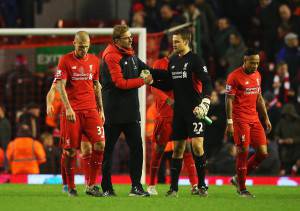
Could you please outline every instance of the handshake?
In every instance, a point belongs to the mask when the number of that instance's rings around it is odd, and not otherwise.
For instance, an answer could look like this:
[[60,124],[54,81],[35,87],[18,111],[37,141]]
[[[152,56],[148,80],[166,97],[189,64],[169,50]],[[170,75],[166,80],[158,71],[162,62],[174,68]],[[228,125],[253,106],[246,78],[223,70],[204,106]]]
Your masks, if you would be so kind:
[[200,119],[204,119],[206,116],[209,110],[210,103],[210,99],[206,98],[203,98],[201,103],[197,106],[194,108],[193,112],[199,120]]
[[153,83],[153,79],[151,74],[149,70],[147,69],[143,69],[145,70],[142,70],[140,74],[140,78],[141,78],[143,79],[145,84],[150,85]]

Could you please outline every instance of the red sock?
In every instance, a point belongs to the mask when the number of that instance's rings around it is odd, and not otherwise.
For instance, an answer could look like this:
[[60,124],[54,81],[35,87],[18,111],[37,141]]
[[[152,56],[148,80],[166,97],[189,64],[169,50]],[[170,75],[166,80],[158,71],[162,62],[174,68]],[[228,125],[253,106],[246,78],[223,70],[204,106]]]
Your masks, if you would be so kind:
[[81,159],[82,167],[85,177],[85,184],[88,184],[89,179],[90,175],[90,171],[91,167],[90,163],[91,161],[91,154],[86,154],[88,155],[82,155]]
[[101,151],[93,150],[92,153],[91,157],[90,170],[90,175],[88,183],[89,186],[97,184],[96,183],[97,177],[100,173],[101,165],[102,165],[103,155],[103,151]]
[[67,183],[68,185],[68,189],[75,189],[75,184],[74,180],[75,174],[76,158],[76,155],[72,157],[64,155],[64,164],[66,176]]
[[240,190],[245,190],[246,188],[245,184],[246,180],[247,170],[247,163],[248,151],[244,152],[241,152],[237,154],[236,163],[236,169]]
[[159,167],[163,153],[164,152],[156,152],[156,150],[154,146],[152,149],[152,155],[150,167],[150,181],[149,185],[152,186],[156,184],[156,179],[155,181]]
[[63,185],[67,185],[67,181],[65,168],[64,164],[65,160],[65,156],[62,152],[61,159],[61,163],[59,164],[61,164],[60,168],[61,166],[61,171],[62,181]]
[[192,153],[191,152],[187,152],[185,153],[184,153],[183,157],[184,165],[188,172],[188,175],[190,183],[192,186],[196,184],[196,185],[198,184],[196,172],[196,169]]
[[257,169],[258,165],[269,155],[266,154],[256,153],[252,155],[248,161],[247,170],[247,174],[248,174],[254,170]]

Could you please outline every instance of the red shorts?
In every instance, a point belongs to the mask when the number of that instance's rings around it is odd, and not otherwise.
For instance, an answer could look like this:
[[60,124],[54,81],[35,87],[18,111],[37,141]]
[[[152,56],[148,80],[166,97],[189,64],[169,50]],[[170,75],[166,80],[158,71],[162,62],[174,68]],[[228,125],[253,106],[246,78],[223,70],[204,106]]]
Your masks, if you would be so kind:
[[265,132],[260,122],[248,123],[234,122],[233,126],[234,128],[234,141],[237,146],[240,146],[249,147],[249,145],[253,146],[255,148],[262,145],[266,145],[267,144]]
[[76,118],[76,122],[67,121],[66,116],[64,111],[61,115],[60,121],[61,129],[61,146],[65,149],[74,148],[79,149],[81,141],[88,141],[92,143],[92,144],[100,141],[104,141],[104,132],[103,123],[101,119],[97,110],[95,109],[91,109],[89,110],[75,111]]
[[168,143],[168,142],[172,140],[171,138],[172,130],[172,119],[168,118],[160,118],[155,120],[155,124],[153,134],[153,141],[157,143],[159,145],[164,145]]

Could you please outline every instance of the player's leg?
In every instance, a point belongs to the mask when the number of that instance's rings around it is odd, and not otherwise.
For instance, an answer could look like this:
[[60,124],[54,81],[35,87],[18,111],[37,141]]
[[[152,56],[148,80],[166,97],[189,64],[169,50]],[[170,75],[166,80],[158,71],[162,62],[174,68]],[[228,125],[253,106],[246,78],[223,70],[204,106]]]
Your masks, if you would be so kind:
[[63,152],[64,143],[65,131],[65,125],[66,117],[63,112],[60,116],[60,141],[59,145],[62,149],[60,164],[61,174],[62,178],[62,182],[63,186],[62,191],[63,192],[67,193],[68,191],[68,187],[66,175],[65,166],[64,167],[65,160],[65,156]]
[[142,173],[143,157],[143,150],[140,123],[138,122],[132,122],[134,123],[129,123],[125,125],[124,126],[124,131],[123,131],[126,138],[126,143],[128,144],[130,152],[129,163],[130,179],[131,177],[132,187],[129,196],[140,196],[145,197],[150,196],[150,194],[144,190],[140,182]]
[[205,173],[206,161],[204,152],[203,141],[204,141],[203,137],[193,137],[192,139],[191,137],[192,143],[192,147],[194,154],[194,159],[197,172],[198,180],[199,195],[204,197],[208,195],[207,189],[208,189],[205,182]]
[[254,154],[249,158],[247,168],[247,174],[251,173],[252,171],[256,169],[259,165],[268,155],[267,146],[267,142],[264,130],[260,122],[259,122],[252,125],[250,133],[251,139],[251,143],[256,150],[255,154]]
[[63,165],[65,169],[66,176],[68,187],[69,195],[72,196],[77,196],[77,193],[75,185],[74,176],[75,178],[76,155],[76,149],[80,148],[81,132],[80,127],[79,114],[75,112],[77,121],[75,122],[65,121],[63,126],[64,128],[64,137],[62,137],[63,143],[63,154],[64,160]]
[[112,186],[111,177],[111,172],[112,158],[114,147],[121,133],[122,129],[120,125],[110,125],[106,124],[104,125],[105,137],[105,145],[103,158],[102,169],[102,178],[101,185],[103,192],[103,196],[115,196],[115,193]]
[[234,123],[234,141],[237,148],[236,167],[236,171],[237,175],[232,178],[231,183],[236,186],[238,194],[239,194],[244,197],[244,196],[247,197],[252,195],[247,191],[246,186],[247,164],[248,155],[250,140],[250,125],[246,123]]
[[99,188],[96,185],[98,175],[99,177],[102,162],[103,158],[103,153],[105,144],[104,139],[104,130],[103,125],[98,112],[96,111],[98,110],[89,110],[87,111],[86,111],[82,121],[83,122],[82,127],[85,134],[88,138],[92,146],[90,163],[89,178],[87,185],[86,192],[89,195],[96,196],[101,196],[103,195],[99,192]]
[[192,187],[191,190],[191,192],[193,195],[198,194],[198,183],[196,173],[196,169],[193,157],[191,146],[191,142],[189,141],[187,141],[185,151],[183,157],[184,166],[187,170],[190,183]]
[[163,119],[158,119],[156,120],[152,139],[152,153],[150,165],[150,183],[147,189],[148,192],[152,195],[157,195],[158,193],[155,188],[156,182],[156,178],[157,174],[164,151],[166,144],[170,141],[171,137],[172,129],[172,119],[166,118],[161,118]]
[[188,133],[189,132],[184,129],[186,128],[184,119],[181,113],[179,112],[174,112],[172,127],[172,137],[174,145],[174,150],[172,155],[171,166],[171,184],[170,189],[167,193],[166,196],[177,197],[179,176],[181,171],[182,165],[183,156],[185,149],[186,143],[185,139],[189,138],[188,137]]
[[84,135],[82,136],[81,145],[81,161],[82,167],[85,177],[85,184],[87,185],[89,180],[90,174],[90,166],[92,151],[92,145],[89,141],[87,137]]
[[206,162],[204,150],[204,137],[203,139],[204,134],[205,126],[204,122],[203,122],[197,118],[196,118],[194,114],[189,114],[191,115],[186,117],[188,125],[188,134],[190,138],[192,143],[192,147],[194,155],[195,166],[197,171],[198,181],[199,195],[204,197],[208,195],[208,191],[207,193],[208,187],[206,186],[205,179],[205,174]]

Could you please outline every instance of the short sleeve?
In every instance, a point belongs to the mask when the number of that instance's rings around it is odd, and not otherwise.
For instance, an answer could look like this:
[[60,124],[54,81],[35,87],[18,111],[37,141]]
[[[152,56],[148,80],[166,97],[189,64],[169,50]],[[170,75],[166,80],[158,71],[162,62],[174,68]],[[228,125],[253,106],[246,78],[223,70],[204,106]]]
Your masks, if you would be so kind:
[[231,95],[235,95],[237,90],[236,82],[235,79],[234,74],[229,74],[228,79],[227,77],[226,88],[226,94]]
[[59,62],[55,76],[55,77],[57,80],[66,79],[68,78],[68,74],[66,62],[64,57],[61,57],[60,61]]

